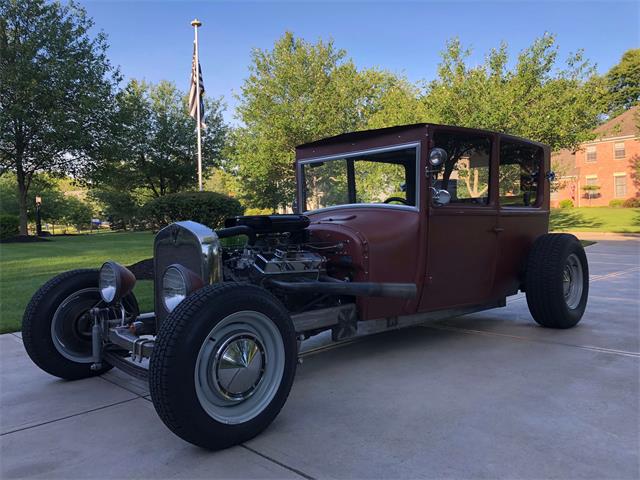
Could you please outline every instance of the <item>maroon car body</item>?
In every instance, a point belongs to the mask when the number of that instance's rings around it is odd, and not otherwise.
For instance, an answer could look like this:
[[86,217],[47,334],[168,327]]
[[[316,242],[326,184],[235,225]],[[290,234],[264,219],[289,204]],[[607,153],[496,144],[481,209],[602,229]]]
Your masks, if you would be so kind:
[[[345,250],[340,254],[352,258],[356,275],[353,281],[415,283],[418,288],[418,297],[412,300],[366,297],[358,298],[358,311],[362,320],[487,304],[493,305],[516,293],[523,283],[524,261],[535,240],[549,230],[549,182],[543,179],[549,169],[550,149],[545,145],[498,133],[472,129],[428,124],[421,124],[345,134],[299,146],[296,151],[298,205],[301,211],[311,219],[312,238],[321,241],[344,242]],[[417,206],[377,204],[350,204],[309,211],[305,211],[305,191],[302,165],[315,160],[376,151],[396,147],[413,146],[417,148],[417,173],[429,170],[428,156],[438,132],[469,133],[486,136],[491,141],[489,171],[490,182],[488,200],[485,205],[457,203],[435,206],[431,199],[432,178],[428,175],[416,175],[418,195]],[[513,206],[501,205],[498,186],[498,172],[500,160],[500,145],[504,140],[522,142],[539,148],[542,153],[542,164],[537,173],[538,203],[528,206]]]

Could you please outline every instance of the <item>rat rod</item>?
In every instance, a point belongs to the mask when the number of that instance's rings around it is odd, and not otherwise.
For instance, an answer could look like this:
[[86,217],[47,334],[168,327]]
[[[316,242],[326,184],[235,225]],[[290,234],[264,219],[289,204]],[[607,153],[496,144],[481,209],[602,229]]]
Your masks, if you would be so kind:
[[75,270],[58,275],[40,288],[27,307],[23,321],[23,340],[29,356],[43,371],[68,380],[102,374],[114,366],[130,374],[148,380],[153,404],[162,421],[182,439],[206,448],[220,449],[248,440],[268,426],[283,407],[293,383],[301,340],[330,329],[333,340],[504,306],[507,297],[523,290],[533,319],[542,326],[563,329],[575,326],[584,314],[588,293],[588,265],[582,245],[572,234],[548,234],[550,186],[549,148],[542,144],[494,132],[428,124],[419,124],[345,134],[300,146],[296,154],[297,214],[229,218],[219,231],[191,221],[174,223],[159,231],[154,241],[155,312],[140,313],[132,290],[136,279],[129,269],[109,260],[98,270]]

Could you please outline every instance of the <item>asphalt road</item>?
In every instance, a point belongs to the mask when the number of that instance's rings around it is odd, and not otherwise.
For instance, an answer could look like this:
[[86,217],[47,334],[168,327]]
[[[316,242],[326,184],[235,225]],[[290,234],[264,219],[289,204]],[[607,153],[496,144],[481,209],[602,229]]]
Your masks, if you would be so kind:
[[169,432],[155,414],[146,386],[114,370],[102,377],[73,382],[60,381],[38,370],[26,356],[18,334],[0,335],[0,478],[503,478],[583,478],[640,479],[640,242],[636,240],[601,241],[587,249],[591,272],[591,293],[585,318],[577,328],[557,332],[534,325],[522,296],[512,298],[507,307],[424,326],[366,337],[340,345],[326,346],[326,337],[305,343],[306,353],[288,401],[279,417],[265,433],[243,445],[214,454],[191,446]]

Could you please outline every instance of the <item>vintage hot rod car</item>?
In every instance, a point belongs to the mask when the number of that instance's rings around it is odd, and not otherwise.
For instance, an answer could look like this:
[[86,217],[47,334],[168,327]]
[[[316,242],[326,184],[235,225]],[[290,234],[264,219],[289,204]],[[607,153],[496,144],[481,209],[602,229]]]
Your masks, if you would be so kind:
[[191,221],[174,223],[159,231],[154,241],[155,312],[141,314],[132,291],[136,279],[129,269],[109,260],[98,270],[75,270],[57,276],[40,288],[27,307],[23,321],[23,341],[30,358],[44,371],[69,380],[99,375],[114,366],[148,381],[153,403],[162,421],[179,437],[208,449],[224,448],[249,439],[267,427],[283,406],[293,383],[301,340],[330,329],[333,340],[503,306],[507,297],[523,290],[533,319],[543,327],[570,328],[581,320],[588,296],[588,265],[581,243],[571,234],[548,234],[550,186],[549,148],[545,145],[494,132],[428,124],[419,124],[344,134],[297,147],[297,214],[229,218],[218,231]]

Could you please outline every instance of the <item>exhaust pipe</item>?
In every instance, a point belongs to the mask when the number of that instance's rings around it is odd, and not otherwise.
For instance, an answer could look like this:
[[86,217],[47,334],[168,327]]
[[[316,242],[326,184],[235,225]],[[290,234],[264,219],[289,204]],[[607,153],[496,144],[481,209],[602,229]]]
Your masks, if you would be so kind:
[[290,292],[299,293],[318,293],[334,295],[375,297],[389,297],[411,299],[417,297],[417,288],[415,284],[407,283],[385,283],[363,282],[345,282],[333,279],[328,281],[315,281],[291,282],[269,279],[267,285]]

